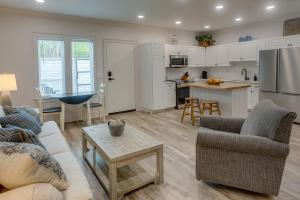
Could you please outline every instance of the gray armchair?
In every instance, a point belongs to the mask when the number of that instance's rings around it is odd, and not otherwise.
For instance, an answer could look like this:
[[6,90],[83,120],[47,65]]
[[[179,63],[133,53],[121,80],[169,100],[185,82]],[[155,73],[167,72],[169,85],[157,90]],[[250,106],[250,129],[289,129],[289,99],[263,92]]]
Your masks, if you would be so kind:
[[196,176],[198,180],[221,184],[243,189],[260,193],[278,195],[286,159],[289,153],[289,140],[293,121],[296,117],[295,113],[289,112],[275,105],[269,101],[265,101],[256,106],[246,119],[231,118],[211,116],[200,117],[200,127],[197,139],[196,150]]

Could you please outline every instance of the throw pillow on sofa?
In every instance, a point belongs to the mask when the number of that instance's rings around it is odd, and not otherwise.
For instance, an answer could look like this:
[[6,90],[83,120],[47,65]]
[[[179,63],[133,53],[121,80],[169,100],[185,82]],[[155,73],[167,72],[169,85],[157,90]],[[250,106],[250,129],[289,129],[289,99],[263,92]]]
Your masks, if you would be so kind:
[[20,112],[22,113],[19,113],[8,115],[5,117],[0,117],[0,124],[4,127],[8,125],[11,125],[19,127],[24,129],[28,129],[32,131],[33,133],[38,134],[41,132],[41,128],[37,121],[30,115],[25,112]]
[[43,124],[40,119],[40,117],[38,113],[31,107],[27,106],[23,105],[25,106],[16,107],[16,108],[10,106],[6,106],[2,108],[4,109],[6,115],[8,115],[20,113],[25,112],[30,115],[37,121],[40,126],[44,125]]
[[2,106],[0,104],[0,117],[5,117],[6,115],[6,114]]
[[0,128],[0,142],[6,142],[25,143],[29,143],[38,145],[44,148],[45,149],[44,145],[43,145],[35,134],[31,131],[27,129],[23,129],[18,127],[12,126],[7,126],[4,128]]
[[0,143],[0,185],[1,185],[8,189],[12,189],[31,184],[38,183],[49,183],[51,184],[60,191],[65,190],[69,187],[66,176],[58,162],[46,151],[42,148],[36,145],[24,143]]

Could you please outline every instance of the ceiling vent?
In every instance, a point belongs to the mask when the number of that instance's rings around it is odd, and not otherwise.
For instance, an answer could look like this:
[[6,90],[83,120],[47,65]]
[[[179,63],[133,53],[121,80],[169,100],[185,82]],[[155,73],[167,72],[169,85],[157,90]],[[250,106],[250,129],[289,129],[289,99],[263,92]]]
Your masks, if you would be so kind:
[[287,20],[284,22],[283,33],[284,36],[300,34],[300,18],[295,18],[297,19],[291,19]]

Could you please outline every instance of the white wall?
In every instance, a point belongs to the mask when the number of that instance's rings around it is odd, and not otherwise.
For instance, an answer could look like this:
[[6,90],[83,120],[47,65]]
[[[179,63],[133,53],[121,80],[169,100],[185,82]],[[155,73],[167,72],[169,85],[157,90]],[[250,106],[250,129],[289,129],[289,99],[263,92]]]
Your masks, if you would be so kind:
[[0,73],[15,73],[17,79],[18,91],[12,93],[14,103],[17,105],[25,104],[30,105],[34,105],[34,88],[38,85],[35,80],[38,72],[35,64],[34,37],[35,33],[40,33],[45,34],[49,33],[54,34],[82,36],[90,36],[95,37],[97,42],[96,49],[97,53],[96,58],[96,69],[98,73],[96,79],[100,79],[102,75],[103,64],[102,51],[102,46],[103,39],[133,40],[139,43],[152,41],[157,42],[170,43],[172,35],[177,34],[179,37],[179,43],[185,45],[195,45],[194,37],[195,33],[186,31],[180,31],[172,29],[167,29],[124,23],[112,22],[71,17],[57,15],[47,14],[17,10],[5,8],[0,8]]

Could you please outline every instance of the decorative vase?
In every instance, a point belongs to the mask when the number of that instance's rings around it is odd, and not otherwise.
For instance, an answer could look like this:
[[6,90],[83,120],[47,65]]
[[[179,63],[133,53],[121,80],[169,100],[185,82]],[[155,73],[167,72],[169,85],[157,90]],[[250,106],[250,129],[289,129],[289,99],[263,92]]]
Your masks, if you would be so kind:
[[125,121],[123,120],[117,120],[119,121],[113,120],[115,121],[108,121],[108,125],[110,132],[111,136],[116,137],[118,137],[122,135],[124,131],[125,125]]
[[199,44],[199,46],[205,47],[209,47],[210,45],[208,41],[200,41]]

